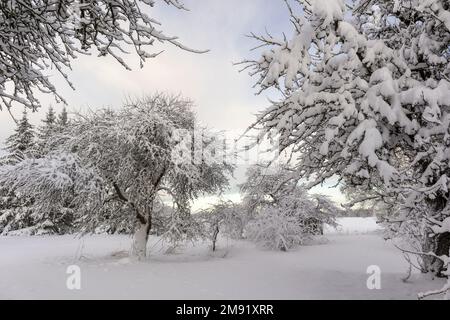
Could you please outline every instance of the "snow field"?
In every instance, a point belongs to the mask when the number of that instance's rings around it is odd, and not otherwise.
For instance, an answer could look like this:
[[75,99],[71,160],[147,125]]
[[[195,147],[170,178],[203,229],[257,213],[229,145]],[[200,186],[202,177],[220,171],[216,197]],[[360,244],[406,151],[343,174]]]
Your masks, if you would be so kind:
[[[407,264],[397,249],[376,234],[371,233],[361,234],[368,231],[373,224],[364,218],[345,218],[341,223],[340,233],[328,234],[322,243],[304,246],[286,253],[259,249],[250,242],[221,239],[218,244],[218,251],[212,254],[207,243],[191,244],[167,254],[167,246],[154,236],[149,241],[150,254],[147,260],[140,262],[131,260],[127,255],[132,241],[129,236],[107,236],[103,235],[87,236],[81,239],[72,236],[0,237],[0,298],[5,299],[303,299],[415,299],[418,292],[433,289],[441,285],[440,280],[431,281],[428,277],[418,274],[413,275],[411,281],[406,283],[401,280],[407,269]],[[69,265],[79,265],[81,272],[81,290],[68,290],[66,284],[68,276],[66,272]],[[366,272],[369,265],[378,265],[381,270],[381,290],[368,290],[366,284],[368,276]],[[366,221],[361,226],[361,230],[357,230],[357,221]]]

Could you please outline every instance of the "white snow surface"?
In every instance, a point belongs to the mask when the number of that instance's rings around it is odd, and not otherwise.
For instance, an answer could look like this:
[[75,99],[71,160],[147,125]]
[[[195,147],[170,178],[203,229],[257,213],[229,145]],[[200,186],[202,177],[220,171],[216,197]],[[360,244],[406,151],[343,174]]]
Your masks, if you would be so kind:
[[[441,287],[444,280],[432,280],[427,276],[415,273],[407,283],[401,280],[407,270],[407,264],[398,250],[374,231],[374,218],[345,218],[341,221],[341,229],[336,230],[326,229],[326,240],[287,252],[263,250],[246,241],[234,241],[223,239],[218,243],[218,251],[212,254],[207,244],[190,245],[169,254],[163,251],[166,247],[154,236],[149,241],[150,254],[147,260],[139,262],[131,260],[128,256],[128,251],[131,246],[131,238],[126,236],[109,236],[105,235],[87,236],[81,239],[71,236],[0,237],[0,299],[416,299],[417,293]],[[81,268],[81,290],[70,290],[66,288],[67,267],[74,264]],[[366,285],[367,277],[366,271],[369,265],[378,265],[381,269],[381,290],[369,290]]]
[[338,225],[336,228],[326,225],[324,229],[324,234],[365,234],[379,231],[383,230],[380,224],[378,224],[376,218],[372,217],[344,217],[337,219]]

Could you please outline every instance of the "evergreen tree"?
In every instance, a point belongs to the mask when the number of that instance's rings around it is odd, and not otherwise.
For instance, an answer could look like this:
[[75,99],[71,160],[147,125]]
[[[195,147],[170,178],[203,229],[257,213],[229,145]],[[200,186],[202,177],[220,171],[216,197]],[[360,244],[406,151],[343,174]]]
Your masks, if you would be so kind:
[[[35,133],[32,126],[29,122],[26,109],[24,111],[21,120],[18,122],[13,134],[6,139],[6,150],[9,151],[7,155],[1,159],[0,165],[13,165],[19,163],[28,156],[33,155]],[[23,197],[19,197],[13,192],[4,187],[0,188],[0,234],[4,231],[12,227],[17,229],[26,226],[29,216],[28,206],[30,199]]]
[[50,106],[47,113],[45,117],[42,121],[43,125],[39,126],[38,136],[38,140],[36,148],[37,148],[36,152],[38,156],[43,156],[48,151],[46,147],[49,137],[56,132],[57,128],[57,123],[60,119],[57,119],[56,115],[52,106]]
[[58,116],[57,122],[58,126],[63,127],[67,126],[68,122],[68,116],[67,111],[65,106],[64,105],[62,111]]
[[16,163],[24,159],[26,156],[31,154],[34,144],[34,140],[35,134],[33,128],[28,119],[27,112],[25,108],[21,120],[17,124],[15,131],[11,136],[7,138],[6,143],[6,149],[9,153],[5,158],[7,163]]
[[[17,193],[10,189],[10,185],[0,186],[0,234],[8,234],[13,231],[16,234],[26,234],[31,235],[49,233],[63,233],[70,232],[74,223],[73,218],[73,213],[70,207],[70,203],[74,196],[73,190],[67,191],[65,199],[56,205],[47,207],[45,212],[40,212],[36,206],[36,199],[42,196],[42,193],[31,198],[29,193]],[[31,156],[29,160],[36,166],[40,160],[45,159],[52,148],[50,141],[51,137],[62,131],[68,120],[65,107],[60,115],[57,115],[52,107],[50,106],[36,135],[37,142],[27,147]],[[15,161],[5,161],[4,164],[8,164],[15,165],[20,162],[25,158],[14,157]],[[21,126],[26,127],[26,111],[25,113],[25,120],[22,120],[17,131],[22,132]],[[1,169],[6,170],[12,166],[8,166]]]
[[54,111],[52,106],[49,106],[49,108],[45,118],[45,119],[41,121],[44,122],[45,125],[50,127],[55,125],[56,121],[56,115]]

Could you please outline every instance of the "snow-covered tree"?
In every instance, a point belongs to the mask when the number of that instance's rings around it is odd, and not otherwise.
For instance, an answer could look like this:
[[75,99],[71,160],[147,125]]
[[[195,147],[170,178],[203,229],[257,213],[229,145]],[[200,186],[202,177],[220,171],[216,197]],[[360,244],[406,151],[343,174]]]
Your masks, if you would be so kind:
[[[395,198],[393,193],[389,194],[383,185],[376,186],[372,183],[370,184],[371,188],[365,183],[368,181],[360,181],[354,184],[350,183],[342,182],[340,190],[345,196],[347,201],[341,205],[345,208],[348,215],[356,217],[362,217],[375,216],[380,223],[391,218],[399,208],[399,204]],[[391,236],[387,235],[387,239]]]
[[342,216],[346,214],[346,210],[339,208],[333,200],[329,196],[322,194],[313,194],[309,196],[313,205],[310,216],[307,219],[308,226],[313,234],[318,234],[323,235],[324,224],[327,224],[331,226],[336,227],[337,226],[336,217]]
[[42,125],[38,127],[37,134],[36,144],[35,149],[36,154],[41,156],[46,154],[50,151],[47,149],[47,145],[50,138],[55,132],[58,126],[57,121],[57,117],[52,106],[50,106],[43,120],[42,121]]
[[175,210],[166,221],[167,225],[163,228],[167,230],[162,234],[161,239],[170,245],[166,252],[172,252],[176,249],[188,242],[194,243],[198,241],[205,240],[209,238],[207,227],[207,225],[193,215],[187,214],[181,214]]
[[246,179],[244,183],[240,185],[241,192],[243,195],[243,204],[251,214],[256,213],[261,206],[274,204],[279,201],[279,199],[292,193],[297,187],[298,181],[296,178],[295,172],[283,167],[269,167],[264,164],[259,164],[248,167],[246,174]]
[[4,158],[2,162],[15,163],[22,160],[33,152],[35,133],[33,127],[33,125],[29,122],[26,109],[24,109],[22,117],[18,122],[13,134],[7,138],[5,143],[8,154]]
[[[85,231],[93,231],[99,226],[110,223],[116,225],[124,221],[135,225],[132,253],[139,258],[146,256],[146,244],[151,227],[154,208],[161,194],[165,194],[173,199],[177,221],[188,221],[190,214],[190,202],[201,194],[219,192],[229,183],[226,174],[232,170],[231,166],[223,162],[210,161],[206,156],[198,161],[179,156],[189,147],[181,143],[180,136],[192,135],[197,125],[190,101],[176,96],[157,94],[140,100],[131,101],[119,110],[103,109],[76,117],[63,133],[54,135],[54,154],[74,154],[75,161],[73,165],[75,172],[93,171],[98,178],[91,181],[89,185],[94,185],[94,190],[89,192],[72,192],[74,199],[69,198],[71,204],[81,216],[77,218]],[[25,185],[15,184],[11,186],[35,195],[43,202],[64,203],[76,183],[88,183],[69,177],[61,183],[57,180],[44,185],[40,182],[39,173],[45,176],[50,172],[60,172],[60,165],[55,166],[47,157],[42,160],[42,165],[34,176],[26,170],[28,163],[21,163],[17,166],[7,169],[9,179],[2,178],[1,185],[6,185],[20,175],[29,176],[29,182]],[[200,150],[189,149],[184,155],[189,155]],[[63,172],[54,174],[65,176]],[[45,192],[40,190],[45,187]]]
[[312,239],[314,235],[322,234],[324,223],[336,226],[335,217],[340,214],[339,210],[330,199],[322,195],[309,195],[296,179],[295,171],[286,166],[272,167],[266,167],[262,165],[256,165],[249,168],[246,182],[240,186],[243,193],[243,204],[248,213],[252,218],[246,227],[245,232],[246,237],[268,248],[286,251],[296,246],[304,244],[308,240]]
[[[132,50],[138,55],[142,67],[144,60],[157,56],[161,50],[149,52],[149,48],[157,43],[170,44],[185,50],[194,51],[181,44],[176,37],[166,35],[160,28],[160,23],[148,14],[155,4],[155,0],[140,0],[136,1],[118,0],[87,1],[83,0],[25,0],[19,1],[7,0],[0,3],[0,109],[4,108],[11,109],[14,104],[21,104],[34,111],[41,106],[35,93],[39,91],[53,94],[57,101],[64,101],[50,80],[49,73],[53,70],[63,77],[73,89],[73,84],[69,81],[67,72],[71,67],[71,62],[80,54],[95,54],[99,56],[111,56],[129,70],[130,68],[123,58],[126,53]],[[185,9],[179,0],[164,0],[164,3],[179,9]]]
[[370,188],[374,185],[402,206],[394,220],[400,223],[416,222],[422,231],[422,244],[428,246],[427,239],[431,239],[432,247],[439,241],[431,235],[431,228],[448,217],[449,158],[450,84],[450,13],[447,1],[398,0],[394,1],[362,0],[349,4],[341,0],[325,0],[303,1],[299,0],[300,10],[288,5],[295,31],[292,37],[277,38],[270,35],[253,36],[268,48],[257,61],[244,61],[253,75],[259,76],[256,84],[262,89],[277,88],[284,96],[259,115],[252,128],[259,129],[259,139],[277,135],[281,150],[290,151],[295,162],[297,177],[310,180],[309,186],[317,185],[336,175],[345,183]]
[[[40,234],[44,232],[57,233],[61,234],[73,230],[73,215],[95,209],[88,206],[92,203],[91,198],[97,199],[101,197],[101,178],[97,176],[94,170],[83,166],[81,161],[76,155],[69,153],[53,153],[40,158],[27,158],[22,161],[12,165],[7,165],[0,167],[0,186],[12,191],[19,198],[33,198],[32,202],[27,205],[23,205],[17,210],[13,212],[15,216],[4,226],[4,232],[26,228],[27,234]],[[75,207],[78,212],[72,212]],[[5,221],[10,216],[5,216]]]
[[[446,252],[444,248],[440,253],[438,249],[437,252],[423,252],[422,254],[433,257],[441,262],[442,266],[440,269],[442,273],[442,275],[447,277],[447,281],[445,285],[440,289],[419,294],[419,300],[429,296],[440,294],[444,294],[444,298],[447,300],[450,300],[450,253]],[[445,234],[450,234],[450,217],[446,217],[442,222],[436,221],[434,226],[432,228],[433,233],[439,236]],[[450,241],[448,238],[447,241]]]
[[242,239],[243,237],[244,229],[248,221],[245,210],[241,204],[237,204],[230,201],[220,201],[220,202],[211,206],[210,208],[202,210],[195,214],[195,219],[204,225],[206,236],[212,243],[212,251],[216,250],[219,233],[222,234],[233,239]]
[[[0,210],[3,214],[0,223],[0,228],[4,234],[9,234],[24,233],[32,235],[33,234],[52,233],[61,234],[76,231],[76,226],[75,215],[72,210],[73,206],[72,202],[75,198],[75,188],[70,189],[72,193],[72,200],[68,191],[66,192],[64,202],[57,198],[51,200],[57,203],[51,203],[51,208],[42,209],[42,207],[39,203],[41,196],[40,194],[31,195],[26,192],[20,192],[17,194],[7,188],[3,188],[0,192],[4,201],[3,206],[0,202]],[[51,106],[37,131],[32,145],[28,147],[28,150],[25,155],[31,161],[35,158],[45,157],[51,153],[55,146],[51,144],[54,135],[60,132],[64,129],[65,125],[57,120],[56,115]],[[24,157],[20,157],[17,161],[4,161],[5,163],[13,164],[24,160]],[[61,114],[65,120],[67,126],[67,115],[64,108]],[[7,160],[18,152],[13,152],[5,158]],[[51,167],[52,170],[56,168]]]
[[[30,207],[34,201],[32,199],[26,196],[18,197],[15,193],[10,191],[9,188],[1,187],[0,190],[0,233],[5,235],[12,231],[27,228],[33,225],[33,222],[31,217],[32,211]],[[3,164],[0,168],[4,168],[7,164]]]
[[254,220],[250,221],[246,228],[246,237],[257,244],[264,248],[275,250],[287,251],[303,244],[311,239],[311,234],[305,232],[305,229],[301,219],[296,215],[283,211],[284,208],[280,207],[264,207],[259,214]]
[[[29,216],[31,213],[29,206],[33,200],[26,196],[19,197],[13,192],[9,190],[9,186],[0,186],[0,233],[7,232],[10,230],[20,229],[30,226],[31,220]],[[34,154],[35,140],[35,133],[32,126],[29,122],[26,109],[25,108],[22,117],[17,124],[13,134],[5,140],[7,154],[0,159],[0,167],[17,163]]]
[[52,106],[49,106],[49,107],[44,119],[42,121],[44,125],[42,126],[46,127],[51,128],[55,126],[57,119],[57,117],[54,110]]
[[60,114],[59,114],[57,119],[57,123],[59,127],[64,127],[68,125],[69,121],[68,115],[67,111],[66,106],[63,106],[63,107]]

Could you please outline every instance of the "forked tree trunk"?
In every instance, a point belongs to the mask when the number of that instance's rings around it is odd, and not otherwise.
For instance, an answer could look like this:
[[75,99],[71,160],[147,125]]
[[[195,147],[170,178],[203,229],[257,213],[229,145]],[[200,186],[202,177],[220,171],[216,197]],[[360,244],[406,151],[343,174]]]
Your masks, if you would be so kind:
[[137,215],[137,220],[134,234],[133,238],[132,249],[132,256],[140,260],[145,259],[147,252],[147,243],[149,235],[151,228],[151,211],[143,215],[138,212]]
[[[131,251],[131,256],[138,258],[140,260],[146,258],[147,248],[147,243],[152,224],[152,219],[153,197],[149,203],[151,204],[150,207],[147,205],[144,210],[141,210],[142,207],[138,206],[132,201],[127,197],[124,194],[117,183],[113,182],[113,186],[118,198],[124,203],[125,203],[135,212],[137,221],[136,222]],[[158,179],[154,187],[157,187],[165,171],[164,170]]]

